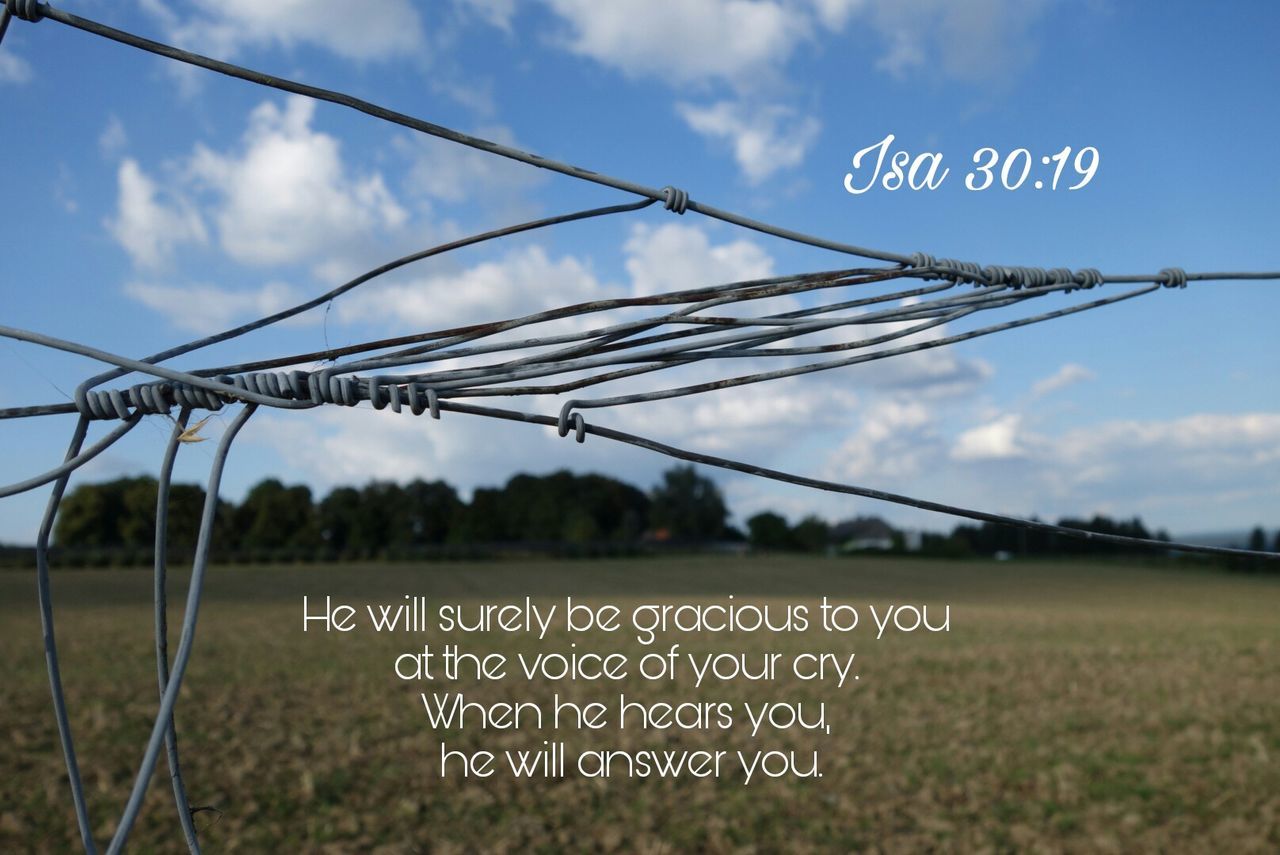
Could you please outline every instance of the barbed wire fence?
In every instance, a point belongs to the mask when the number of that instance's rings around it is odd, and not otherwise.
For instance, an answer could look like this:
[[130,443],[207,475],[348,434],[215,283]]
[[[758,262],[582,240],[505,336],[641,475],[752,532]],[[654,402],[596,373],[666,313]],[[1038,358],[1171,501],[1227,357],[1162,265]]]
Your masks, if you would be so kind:
[[[585,420],[585,410],[643,404],[896,358],[1214,280],[1280,280],[1280,272],[1188,272],[1171,266],[1151,275],[1112,275],[1093,270],[992,265],[871,249],[793,231],[696,201],[676,187],[653,188],[474,137],[347,95],[219,61],[98,23],[34,0],[5,0],[0,15],[0,41],[13,18],[33,23],[48,19],[89,34],[258,85],[342,106],[424,134],[639,197],[636,201],[532,220],[435,246],[384,264],[312,299],[259,319],[137,359],[32,331],[0,325],[0,336],[88,357],[111,367],[78,385],[71,403],[0,408],[0,419],[77,415],[63,464],[17,483],[0,486],[0,499],[53,484],[35,543],[37,589],[49,681],[80,834],[86,853],[97,853],[62,687],[49,579],[49,540],[70,476],[146,419],[176,410],[158,478],[154,559],[155,644],[160,706],[125,807],[106,852],[123,851],[163,748],[166,754],[178,816],[190,852],[201,852],[198,835],[181,768],[173,713],[194,642],[222,474],[234,438],[259,407],[299,410],[364,404],[413,415],[453,413],[555,428],[561,437],[597,437],[694,463],[815,489],[1067,537],[1156,549],[1276,560],[1276,554],[1097,533],[804,476],[678,447]],[[174,370],[161,363],[272,325],[325,304],[390,271],[462,248],[554,226],[636,212],[659,203],[675,215],[691,213],[881,266],[858,266],[728,283],[666,293],[581,302],[508,319],[198,370]],[[212,460],[178,645],[169,663],[166,564],[168,501],[174,463],[197,411],[214,411],[241,404],[220,438]],[[695,364],[716,370],[716,379],[597,397],[570,397],[555,415],[476,404],[476,399],[561,395]],[[767,314],[750,303],[806,294],[821,300],[817,306]],[[931,331],[999,310],[1013,310],[1015,316],[944,336]],[[117,424],[86,448],[90,424],[100,420]],[[1072,297],[1114,284],[1137,286],[1101,297]],[[132,372],[153,379],[125,387],[107,386]],[[551,334],[526,329],[559,323],[564,330]],[[781,367],[757,371],[761,360]]]

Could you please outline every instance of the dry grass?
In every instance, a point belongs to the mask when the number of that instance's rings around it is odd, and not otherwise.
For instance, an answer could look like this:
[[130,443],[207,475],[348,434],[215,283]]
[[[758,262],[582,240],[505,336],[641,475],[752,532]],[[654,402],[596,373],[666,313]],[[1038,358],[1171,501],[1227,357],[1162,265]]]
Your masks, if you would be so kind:
[[[179,706],[180,735],[192,801],[221,808],[221,820],[199,815],[208,851],[352,852],[561,851],[864,851],[1226,852],[1275,851],[1280,845],[1280,582],[1270,580],[1118,566],[758,559],[220,569],[212,571],[195,654]],[[750,636],[731,642],[685,637],[688,649],[842,649],[858,651],[860,683],[845,691],[781,682],[770,690],[746,682],[704,690],[706,699],[809,697],[830,702],[831,737],[790,732],[764,740],[772,745],[822,751],[823,779],[763,781],[744,788],[738,775],[716,780],[515,781],[502,773],[484,781],[437,778],[438,739],[460,749],[526,747],[549,734],[431,733],[413,692],[389,673],[391,655],[415,645],[404,637],[302,635],[299,602],[303,593],[375,603],[414,593],[449,601],[565,596],[620,602],[714,598],[810,600],[824,594],[857,603],[952,603],[952,631],[944,637],[897,636],[877,643],[859,632],[851,644],[833,645],[821,635]],[[108,838],[135,769],[156,703],[150,636],[149,574],[140,571],[58,572],[54,581],[68,698],[99,839]],[[72,851],[77,840],[44,675],[32,577],[26,573],[0,575],[0,852]],[[643,735],[630,730],[598,737],[560,734],[573,747],[759,747],[743,731]],[[165,774],[155,781],[132,842],[135,851],[183,851]],[[465,686],[469,697],[548,699],[557,686]],[[653,700],[699,693],[634,681],[616,689]],[[613,687],[559,686],[562,695],[609,698]],[[510,639],[476,638],[475,648],[511,650]],[[544,647],[564,650],[568,640],[557,636]]]

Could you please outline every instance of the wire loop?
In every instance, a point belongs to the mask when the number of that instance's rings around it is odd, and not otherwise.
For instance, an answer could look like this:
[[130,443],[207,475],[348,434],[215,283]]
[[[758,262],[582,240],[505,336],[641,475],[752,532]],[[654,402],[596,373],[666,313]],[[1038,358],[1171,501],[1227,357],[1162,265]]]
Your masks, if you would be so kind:
[[42,20],[45,16],[46,5],[35,0],[6,0],[6,6],[13,17],[32,23],[36,23]]
[[673,212],[679,215],[683,215],[686,211],[689,203],[689,197],[687,192],[669,185],[661,189],[665,209]]

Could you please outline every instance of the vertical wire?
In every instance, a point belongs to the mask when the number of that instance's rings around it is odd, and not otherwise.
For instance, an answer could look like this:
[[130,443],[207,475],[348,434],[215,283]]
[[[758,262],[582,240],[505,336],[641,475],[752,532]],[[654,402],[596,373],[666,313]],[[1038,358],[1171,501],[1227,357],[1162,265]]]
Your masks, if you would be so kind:
[[[165,452],[158,481],[154,562],[154,592],[156,663],[160,697],[162,701],[169,681],[169,668],[167,638],[167,536],[171,479],[181,436],[186,427],[191,411],[190,406],[184,406],[178,415]],[[172,714],[167,718],[164,739],[175,804],[188,848],[193,855],[200,855],[201,850],[180,767],[175,720]]]
[[[67,713],[56,643],[48,560],[48,544],[54,521],[71,473],[67,470],[57,479],[49,498],[39,531],[36,546],[37,588],[47,669],[53,701],[55,716],[65,759],[74,806],[83,846],[88,855],[97,855],[84,795],[83,785],[76,756],[71,728]],[[87,432],[89,419],[81,414],[65,455],[67,461],[74,459],[79,453]]]
[[247,404],[230,424],[220,440],[211,467],[180,638],[168,684],[164,691],[154,725],[129,798],[119,824],[107,851],[107,855],[117,855],[122,852],[139,811],[156,764],[192,650],[218,499],[221,476],[231,443],[244,424],[257,409],[256,404]]

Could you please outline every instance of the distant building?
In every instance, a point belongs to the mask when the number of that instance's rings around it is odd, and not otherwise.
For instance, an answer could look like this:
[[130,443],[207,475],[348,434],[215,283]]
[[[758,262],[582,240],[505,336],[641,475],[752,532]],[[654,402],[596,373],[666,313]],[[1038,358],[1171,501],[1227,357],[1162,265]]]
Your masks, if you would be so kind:
[[923,532],[918,529],[908,529],[901,532],[903,540],[903,547],[908,552],[918,552],[922,549],[923,543]]
[[893,549],[895,544],[895,530],[887,523],[879,517],[859,517],[838,523],[831,528],[830,539],[838,552],[854,552],[870,550],[885,551]]

